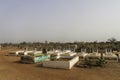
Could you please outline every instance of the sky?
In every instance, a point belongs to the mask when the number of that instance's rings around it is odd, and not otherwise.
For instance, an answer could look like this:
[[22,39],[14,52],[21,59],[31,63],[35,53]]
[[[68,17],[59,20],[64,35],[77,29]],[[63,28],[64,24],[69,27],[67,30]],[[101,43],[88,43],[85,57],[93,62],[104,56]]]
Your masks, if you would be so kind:
[[24,41],[29,42],[44,42],[45,40],[53,42],[66,42],[83,41],[87,42],[96,41],[105,41],[109,38],[113,37],[117,39],[118,40],[120,40],[120,0],[0,0],[0,43],[11,42],[20,42]]

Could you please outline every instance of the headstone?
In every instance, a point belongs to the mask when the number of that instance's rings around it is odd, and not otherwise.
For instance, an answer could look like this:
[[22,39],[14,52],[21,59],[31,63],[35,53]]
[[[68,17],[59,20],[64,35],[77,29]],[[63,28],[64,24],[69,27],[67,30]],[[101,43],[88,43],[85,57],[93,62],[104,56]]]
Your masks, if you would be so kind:
[[28,51],[28,48],[23,49],[26,51]]
[[94,53],[98,53],[98,49],[93,49],[92,52]]
[[106,53],[112,53],[112,49],[106,49],[106,51],[105,49]]
[[86,53],[86,49],[81,49],[81,53]]
[[37,51],[37,48],[34,48],[34,51]]

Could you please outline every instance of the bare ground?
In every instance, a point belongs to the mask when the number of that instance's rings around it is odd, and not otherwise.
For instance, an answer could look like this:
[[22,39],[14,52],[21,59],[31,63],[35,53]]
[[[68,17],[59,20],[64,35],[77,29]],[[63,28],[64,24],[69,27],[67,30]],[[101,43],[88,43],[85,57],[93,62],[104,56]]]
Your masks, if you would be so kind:
[[110,63],[106,64],[104,68],[97,67],[91,68],[84,68],[74,67],[70,70],[59,69],[45,68],[41,67],[41,66],[40,62],[39,64],[22,64],[18,61],[20,61],[20,57],[12,56],[7,56],[5,55],[9,53],[7,52],[11,50],[2,50],[4,51],[0,51],[0,80],[120,80],[120,63]]

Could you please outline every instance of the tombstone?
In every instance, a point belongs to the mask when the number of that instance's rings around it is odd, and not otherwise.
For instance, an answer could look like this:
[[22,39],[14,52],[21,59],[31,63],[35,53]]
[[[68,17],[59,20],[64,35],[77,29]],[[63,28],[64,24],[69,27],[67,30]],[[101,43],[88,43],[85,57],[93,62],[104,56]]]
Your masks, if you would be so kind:
[[86,53],[86,49],[81,49],[81,53]]
[[28,48],[25,48],[24,51],[28,51]]
[[76,44],[73,51],[75,52],[77,50],[78,46]]
[[98,53],[98,49],[92,49],[93,54],[94,53]]
[[112,53],[112,49],[105,49],[105,52],[108,53]]
[[37,51],[37,48],[34,48],[34,51]]

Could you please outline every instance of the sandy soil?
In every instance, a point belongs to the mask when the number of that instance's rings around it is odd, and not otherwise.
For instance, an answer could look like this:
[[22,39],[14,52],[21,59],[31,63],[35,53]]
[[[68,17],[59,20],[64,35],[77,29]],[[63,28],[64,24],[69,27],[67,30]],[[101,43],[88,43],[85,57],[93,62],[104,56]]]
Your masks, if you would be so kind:
[[9,53],[7,52],[11,50],[2,50],[4,51],[0,51],[0,80],[120,80],[120,63],[109,63],[103,68],[98,67],[90,68],[84,68],[74,67],[70,70],[56,69],[49,68],[45,68],[41,67],[41,66],[40,62],[39,64],[22,64],[19,62],[20,58],[21,57],[11,56],[7,56],[5,55]]

